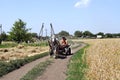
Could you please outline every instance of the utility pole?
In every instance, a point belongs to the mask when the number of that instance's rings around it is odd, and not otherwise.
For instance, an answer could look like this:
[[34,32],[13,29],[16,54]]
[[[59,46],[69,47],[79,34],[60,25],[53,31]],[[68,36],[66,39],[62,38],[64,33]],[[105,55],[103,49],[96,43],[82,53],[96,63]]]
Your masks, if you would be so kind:
[[2,24],[0,24],[0,45],[2,42],[2,38],[1,40],[2,36],[1,38],[2,34]]
[[44,23],[42,23],[42,25],[39,35],[39,39],[42,39],[43,33]]
[[0,36],[2,33],[2,24],[0,24]]
[[45,29],[46,35],[46,41],[47,39],[47,29]]
[[51,37],[54,35],[55,36],[54,30],[52,24],[53,23],[50,23],[51,29]]

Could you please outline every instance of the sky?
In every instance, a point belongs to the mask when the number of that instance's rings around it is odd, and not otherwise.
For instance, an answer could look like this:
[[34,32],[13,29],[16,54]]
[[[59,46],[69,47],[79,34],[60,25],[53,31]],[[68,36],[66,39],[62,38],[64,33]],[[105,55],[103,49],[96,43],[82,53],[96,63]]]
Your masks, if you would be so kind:
[[9,32],[16,20],[17,21],[19,20],[17,19],[22,19],[23,21],[27,23],[26,28],[32,28],[31,32],[39,33],[43,22],[44,24],[44,33],[46,28],[47,30],[48,36],[50,33],[50,23],[52,23],[55,33],[58,33],[63,30],[68,32],[73,35],[76,30],[83,31],[89,30],[90,31],[95,34],[99,32],[110,33],[120,33],[120,0],[0,0],[0,24],[2,24],[2,28],[6,33]]

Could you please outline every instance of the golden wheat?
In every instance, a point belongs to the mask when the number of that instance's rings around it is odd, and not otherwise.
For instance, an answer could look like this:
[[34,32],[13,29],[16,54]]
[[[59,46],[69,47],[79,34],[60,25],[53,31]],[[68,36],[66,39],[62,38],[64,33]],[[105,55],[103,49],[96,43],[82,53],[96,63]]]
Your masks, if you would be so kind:
[[87,63],[89,67],[89,69],[87,71],[86,76],[88,80],[120,80],[120,39],[89,39],[91,40],[87,39],[89,40],[81,40],[84,42],[90,44],[90,47],[87,49],[86,54]]

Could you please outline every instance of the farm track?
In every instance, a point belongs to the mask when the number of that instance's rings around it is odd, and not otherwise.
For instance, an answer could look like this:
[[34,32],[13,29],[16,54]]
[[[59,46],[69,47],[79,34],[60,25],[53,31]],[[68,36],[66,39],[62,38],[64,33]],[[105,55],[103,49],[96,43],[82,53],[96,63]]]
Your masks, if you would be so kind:
[[[66,56],[68,57],[64,59],[58,58],[59,59],[54,59],[52,64],[49,66],[48,67],[44,73],[42,73],[44,74],[36,78],[38,79],[35,80],[65,80],[67,76],[66,75],[67,65],[72,55],[68,56]],[[37,60],[32,62],[25,65],[19,69],[15,70],[11,72],[6,75],[5,75],[1,78],[0,79],[1,80],[20,80],[21,76],[22,77],[35,66],[41,62],[43,62],[50,58],[51,57],[48,56],[38,59]],[[80,49],[86,45],[82,43],[78,48],[72,49],[72,52],[73,54]],[[74,44],[73,46],[75,46]],[[78,46],[77,44],[76,46]]]

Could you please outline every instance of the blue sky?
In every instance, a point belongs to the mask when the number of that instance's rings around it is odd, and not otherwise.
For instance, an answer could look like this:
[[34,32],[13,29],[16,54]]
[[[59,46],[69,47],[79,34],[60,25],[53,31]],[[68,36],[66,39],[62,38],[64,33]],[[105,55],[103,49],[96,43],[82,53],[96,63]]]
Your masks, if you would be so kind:
[[88,30],[92,32],[93,33],[103,32],[106,33],[120,33],[120,0],[0,0],[0,24],[2,24],[3,28],[4,31],[7,32],[11,29],[15,21],[19,19],[19,18],[23,20],[23,21],[27,23],[26,27],[28,28],[32,28],[32,32],[40,33],[39,32],[42,24],[44,21],[45,26],[44,30],[46,29],[48,30],[48,34],[50,34],[50,23],[52,23],[56,34],[62,30],[68,31],[71,35],[72,34],[77,30],[83,31]]

